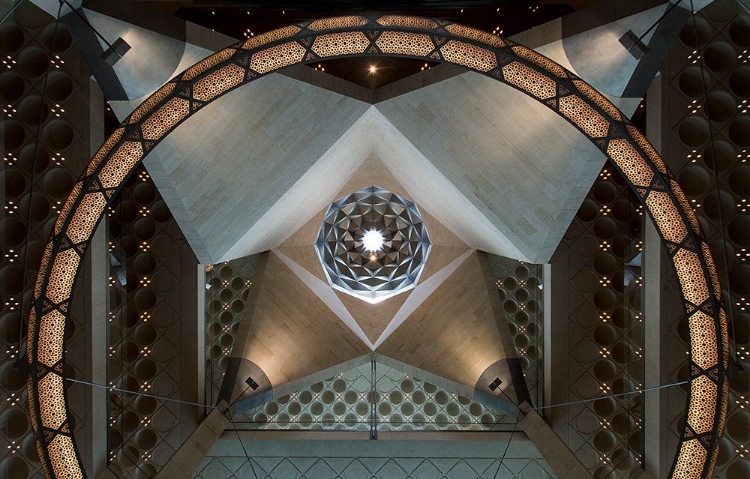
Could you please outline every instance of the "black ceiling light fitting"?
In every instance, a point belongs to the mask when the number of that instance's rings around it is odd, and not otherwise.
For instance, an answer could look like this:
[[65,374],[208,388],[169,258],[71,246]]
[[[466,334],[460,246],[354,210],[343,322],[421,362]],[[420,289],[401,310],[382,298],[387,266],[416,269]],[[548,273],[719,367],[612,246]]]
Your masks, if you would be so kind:
[[258,389],[259,385],[256,381],[254,381],[252,377],[248,377],[245,382],[249,387],[250,388],[255,391],[256,390]]
[[86,17],[85,17],[72,5],[66,0],[60,0],[60,5],[64,4],[68,6],[85,25],[109,47],[101,54],[101,58],[111,67],[130,50],[130,46],[123,38],[119,37],[116,39],[114,43],[110,43],[100,32],[96,30]]
[[494,392],[494,391],[498,389],[498,387],[502,384],[502,380],[499,378],[495,378],[495,380],[488,386],[490,390]]
[[645,56],[649,52],[649,48],[642,42],[643,38],[655,28],[674,8],[680,4],[683,0],[678,0],[667,8],[664,14],[641,35],[637,36],[632,30],[629,30],[618,40],[628,51],[632,56],[639,60]]

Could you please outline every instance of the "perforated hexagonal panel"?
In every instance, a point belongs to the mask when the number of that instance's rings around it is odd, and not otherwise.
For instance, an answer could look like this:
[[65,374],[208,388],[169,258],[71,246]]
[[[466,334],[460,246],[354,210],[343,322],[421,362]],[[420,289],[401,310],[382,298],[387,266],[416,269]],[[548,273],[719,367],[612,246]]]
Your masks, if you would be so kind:
[[[417,205],[412,201],[399,195],[373,185],[336,200],[330,206],[324,218],[315,246],[322,265],[332,287],[366,301],[376,303],[412,288],[416,285],[430,250],[431,242]],[[382,235],[382,244],[368,247],[365,243],[365,234],[369,238],[378,234],[370,232],[376,232]]]

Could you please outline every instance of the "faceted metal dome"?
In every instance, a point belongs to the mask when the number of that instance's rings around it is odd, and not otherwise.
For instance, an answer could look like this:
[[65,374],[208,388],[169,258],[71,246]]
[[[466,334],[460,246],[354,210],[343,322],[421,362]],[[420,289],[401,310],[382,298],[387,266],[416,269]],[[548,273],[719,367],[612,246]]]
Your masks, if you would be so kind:
[[[371,186],[334,201],[325,215],[315,246],[322,265],[332,287],[366,301],[376,303],[410,289],[415,286],[422,271],[431,247],[431,242],[417,205],[411,200],[376,186]],[[382,247],[370,252],[365,246],[363,240],[366,234],[373,231],[382,234]]]

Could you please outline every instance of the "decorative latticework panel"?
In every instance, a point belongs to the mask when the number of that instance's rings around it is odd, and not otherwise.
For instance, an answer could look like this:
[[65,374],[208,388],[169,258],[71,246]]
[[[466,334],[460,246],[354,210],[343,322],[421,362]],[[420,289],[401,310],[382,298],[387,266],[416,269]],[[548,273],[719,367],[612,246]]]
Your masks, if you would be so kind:
[[205,297],[206,365],[205,370],[206,404],[217,404],[228,362],[228,358],[232,352],[252,282],[255,275],[258,254],[213,265],[207,265],[205,279],[207,288]]
[[[231,48],[226,48],[210,56],[187,69],[182,75],[182,80],[191,80],[215,66],[227,61],[235,53],[235,49]],[[144,103],[145,106],[152,98],[152,105],[158,103],[161,99],[165,98],[160,92],[171,89],[168,83],[155,93],[150,96]],[[277,31],[275,36],[270,34],[256,40],[259,44],[263,44],[263,39],[275,40],[279,38],[283,38],[285,33],[290,32],[284,30]],[[140,107],[133,112],[139,114],[135,116],[131,115],[131,122],[137,122],[145,111],[141,112]]]
[[490,255],[491,270],[502,302],[503,310],[527,386],[533,406],[544,405],[544,369],[543,365],[544,351],[544,308],[543,285],[543,265],[530,264],[497,256]]
[[[128,141],[126,142],[118,142],[118,147],[113,149],[114,153],[111,155],[110,159],[99,172],[96,176],[104,189],[113,188],[121,184],[129,173],[144,155],[142,143]],[[150,120],[157,130],[163,131],[158,125],[157,119]]]
[[443,46],[440,49],[444,59],[449,62],[482,72],[488,72],[497,66],[497,58],[492,50],[456,40],[450,40]]
[[[153,114],[143,121],[140,127],[144,139],[151,140],[156,140],[162,138],[167,132],[172,130],[180,121],[187,117],[190,108],[189,101],[181,98],[170,98],[159,110],[159,114]],[[231,65],[229,65],[205,78],[194,85],[194,89],[198,89],[198,93],[204,93],[203,82],[209,82],[213,81],[212,88],[219,89],[227,83],[232,84],[233,80],[230,78],[224,78],[235,72]],[[124,152],[123,159],[123,170],[128,171],[133,165],[128,163],[126,159],[134,158],[134,155],[128,152]],[[221,78],[221,81],[215,80],[212,76]],[[138,145],[134,141],[133,146]],[[240,83],[235,81],[234,84]],[[118,181],[122,181],[121,177]],[[196,96],[196,99],[201,99]]]
[[39,361],[46,365],[53,365],[62,359],[62,350],[61,345],[64,345],[65,323],[65,317],[63,313],[58,310],[53,310],[44,316],[40,322],[40,335],[44,337],[44,342],[40,342],[38,353]]
[[366,50],[370,42],[363,32],[346,32],[339,35],[321,35],[316,37],[311,50],[320,57],[331,57],[356,54],[361,54]]
[[[551,381],[553,385],[551,403],[574,403],[567,406],[545,409],[544,413],[554,429],[594,477],[627,478],[640,473],[650,451],[644,451],[644,429],[651,426],[642,424],[644,394],[608,397],[639,389],[644,385],[645,341],[642,297],[648,293],[643,291],[643,214],[636,195],[629,189],[622,175],[606,165],[592,186],[551,261],[552,308],[551,331],[553,337]],[[567,286],[555,296],[555,286],[562,282]]]
[[559,98],[559,110],[562,114],[581,127],[591,138],[606,137],[609,127],[609,122],[604,119],[600,114],[579,97],[573,95]]
[[102,214],[106,205],[106,199],[102,193],[91,193],[85,195],[81,201],[80,205],[67,228],[66,233],[68,237],[73,244],[81,243],[90,237],[96,225],[96,218]]
[[532,50],[524,46],[518,45],[514,45],[512,48],[518,57],[525,59],[541,67],[556,76],[566,78],[568,75],[565,69],[555,62]]
[[556,92],[556,82],[552,79],[537,71],[533,68],[518,62],[513,62],[502,67],[502,71],[505,81],[530,94],[542,100],[554,97]]
[[430,19],[422,17],[415,17],[400,15],[383,15],[376,20],[378,24],[388,27],[395,27],[414,28],[422,30],[430,30],[438,27],[437,23]]
[[381,34],[376,41],[376,44],[383,53],[396,54],[412,55],[416,53],[420,56],[427,56],[435,48],[429,35],[403,32],[396,32],[386,31]]
[[291,25],[257,35],[247,40],[242,44],[242,48],[248,50],[254,49],[266,44],[292,36],[299,32],[301,28],[295,25]]
[[[573,80],[573,84],[582,95],[592,101],[598,106],[602,108],[613,120],[622,120],[622,113],[608,100],[599,92],[582,80],[578,79]],[[642,134],[635,140],[639,145],[648,143],[644,136]],[[661,169],[659,169],[663,173],[667,172],[665,170]],[[634,128],[636,132],[638,130]]]
[[290,42],[265,49],[255,54],[251,58],[250,68],[262,74],[300,62],[304,56],[305,48],[296,42]]
[[242,83],[245,73],[244,69],[237,65],[230,64],[204,77],[193,86],[193,95],[194,99],[204,102],[210,101],[211,99],[224,93],[230,89]]
[[[637,152],[634,146],[625,140],[613,140],[609,142],[608,153],[612,156],[617,158],[618,165],[631,183],[636,186],[648,187],[653,179],[654,175],[647,166],[646,162]],[[659,212],[659,218],[665,216],[660,207],[655,207],[654,210]]]
[[[145,101],[132,112],[129,117],[129,122],[133,123],[137,122],[154,107],[174,91],[175,85],[174,83],[167,83],[156,91]],[[111,148],[112,144],[119,140],[124,129],[119,129],[111,135],[105,143],[102,148],[107,149]],[[95,167],[99,164],[92,161],[91,166]],[[102,155],[98,154],[97,157]],[[219,60],[220,57],[215,60]]]
[[233,422],[238,429],[287,430],[318,430],[369,431],[375,428],[378,432],[399,431],[510,431],[517,420],[512,416],[496,412],[478,403],[381,363],[365,364],[243,413],[234,415]]
[[451,24],[444,27],[447,31],[457,36],[474,40],[478,42],[490,45],[496,47],[502,47],[506,46],[505,40],[500,37],[478,29],[458,24]]
[[[81,259],[76,250],[71,248],[60,252],[55,258],[51,268],[50,279],[51,286],[48,285],[47,296],[51,301],[58,304],[63,302],[70,296],[76,273],[80,264]],[[62,347],[62,343],[58,346]],[[49,363],[48,366],[53,366]]]
[[314,31],[320,31],[337,29],[355,27],[362,27],[368,23],[368,19],[365,17],[357,15],[352,15],[350,16],[346,16],[327,18],[315,20],[308,25],[307,28]]

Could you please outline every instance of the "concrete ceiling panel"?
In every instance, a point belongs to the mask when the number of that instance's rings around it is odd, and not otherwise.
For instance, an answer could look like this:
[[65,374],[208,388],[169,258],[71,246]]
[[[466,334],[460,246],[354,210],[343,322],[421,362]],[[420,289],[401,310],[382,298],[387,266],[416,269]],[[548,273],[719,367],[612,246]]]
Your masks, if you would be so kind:
[[[187,121],[155,148],[146,160],[146,166],[201,261],[216,262],[265,250],[279,243],[281,231],[277,227],[269,239],[266,233],[269,223],[278,224],[280,219],[267,215],[265,222],[257,223],[283,198],[278,210],[295,216],[294,207],[321,196],[308,188],[326,188],[326,180],[335,172],[319,167],[309,183],[292,188],[325,153],[345,163],[357,143],[356,122],[368,108],[368,104],[279,75],[263,78],[212,103]],[[321,208],[322,204],[309,209],[310,214],[297,225],[285,225],[287,233],[295,230]],[[352,126],[354,133],[348,137],[343,136]],[[262,229],[257,238],[253,225]],[[291,189],[295,194],[285,196]]]
[[[179,40],[88,9],[82,10],[91,25],[111,44],[121,37],[131,48],[114,64],[113,68],[127,96],[131,100],[139,98],[154,91],[174,75],[185,51],[186,43]],[[97,37],[102,50],[107,50],[108,46],[101,38]]]
[[[599,91],[615,97],[621,97],[638,66],[639,62],[618,40],[629,30],[639,36],[645,32],[658,20],[668,7],[668,3],[660,6],[618,20],[562,40],[563,47],[568,60],[577,74]],[[643,38],[642,42],[648,45],[654,33],[653,29]]]
[[[268,76],[216,101],[177,129],[146,159],[146,165],[201,262],[217,262],[277,248],[333,201],[350,183],[386,181],[412,199],[467,247],[533,263],[547,263],[603,164],[604,156],[573,127],[542,105],[515,90],[477,74],[466,73],[372,106],[360,101],[280,75]],[[372,179],[369,170],[382,172]]]
[[[500,245],[489,236],[483,235],[469,239],[458,236],[472,247],[521,260],[537,263],[547,262],[605,161],[604,156],[573,127],[546,107],[511,88],[476,73],[467,73],[376,105],[378,110],[407,142],[437,170],[512,246]],[[436,197],[433,201],[419,201],[449,228],[455,223],[439,216],[440,211],[429,206],[445,200]],[[431,184],[428,178],[420,178],[420,183]],[[409,190],[409,179],[400,179]]]

